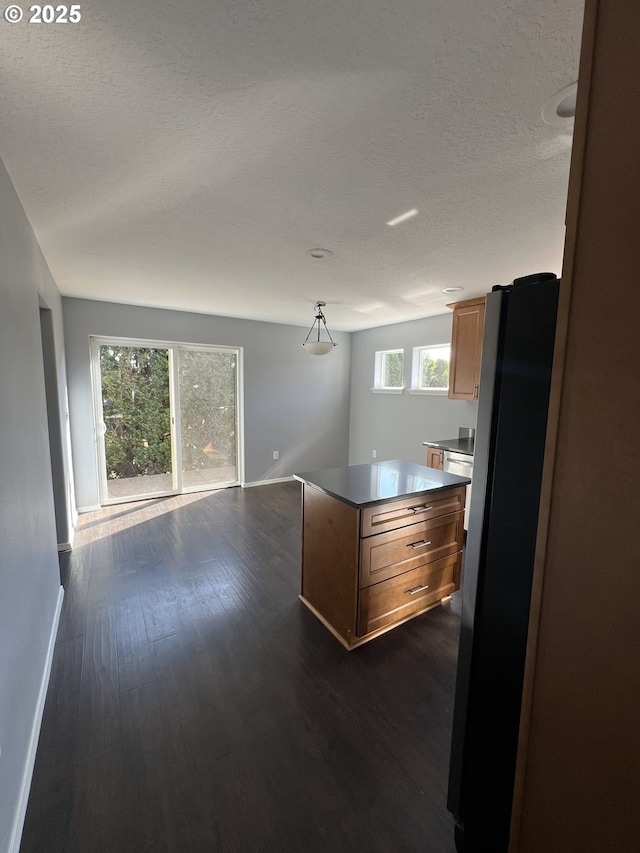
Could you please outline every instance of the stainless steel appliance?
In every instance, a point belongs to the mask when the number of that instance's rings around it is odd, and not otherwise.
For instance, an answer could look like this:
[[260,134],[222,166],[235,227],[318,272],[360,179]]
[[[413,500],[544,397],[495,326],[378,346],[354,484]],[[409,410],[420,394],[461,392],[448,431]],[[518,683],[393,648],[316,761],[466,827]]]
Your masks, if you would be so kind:
[[[443,465],[444,471],[461,476],[472,478],[473,468],[473,456],[469,454],[445,450]],[[469,515],[470,509],[472,484],[466,486],[465,512],[464,517],[464,529],[468,530]]]
[[456,819],[456,848],[461,853],[504,853],[508,850],[532,580],[556,322],[559,281],[554,274],[544,273],[515,280],[511,286],[494,288],[487,296],[476,437],[474,448],[474,477],[462,585],[462,612],[447,806]]

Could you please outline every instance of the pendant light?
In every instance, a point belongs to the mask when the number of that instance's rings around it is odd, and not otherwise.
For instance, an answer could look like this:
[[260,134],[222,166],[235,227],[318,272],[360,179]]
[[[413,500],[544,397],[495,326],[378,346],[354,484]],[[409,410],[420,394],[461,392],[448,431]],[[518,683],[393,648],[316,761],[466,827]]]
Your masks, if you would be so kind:
[[[322,301],[315,302],[315,318],[305,341],[302,345],[305,350],[311,354],[316,355],[324,355],[328,353],[337,345],[332,339],[326,324],[326,320],[322,310],[327,304]],[[322,325],[329,340],[321,340],[321,335]]]

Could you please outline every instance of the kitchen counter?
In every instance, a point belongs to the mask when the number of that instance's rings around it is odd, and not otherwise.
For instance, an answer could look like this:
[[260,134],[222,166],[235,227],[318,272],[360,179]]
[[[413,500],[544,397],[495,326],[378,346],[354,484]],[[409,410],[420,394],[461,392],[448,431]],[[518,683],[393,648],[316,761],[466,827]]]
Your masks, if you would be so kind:
[[404,498],[430,494],[454,487],[468,485],[471,481],[467,478],[401,460],[392,460],[377,463],[373,463],[294,474],[294,478],[354,507],[359,508]]
[[435,441],[424,441],[423,446],[433,447],[436,448],[473,455],[474,451],[474,438],[452,438]]
[[399,460],[293,474],[302,484],[302,571],[300,599],[347,649],[352,649],[446,601],[460,585],[464,531],[463,524],[467,478]]

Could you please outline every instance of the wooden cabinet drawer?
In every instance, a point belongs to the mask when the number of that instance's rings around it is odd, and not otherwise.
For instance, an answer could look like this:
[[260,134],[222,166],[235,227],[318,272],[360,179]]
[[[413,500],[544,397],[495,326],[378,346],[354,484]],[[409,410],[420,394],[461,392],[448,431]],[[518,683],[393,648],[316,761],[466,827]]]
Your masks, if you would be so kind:
[[362,510],[361,517],[361,535],[365,537],[402,527],[424,519],[434,518],[442,515],[459,511],[464,509],[465,487],[455,488],[427,496],[421,496],[368,507]]
[[361,590],[360,595],[358,618],[358,636],[362,636],[388,625],[405,619],[436,604],[444,597],[455,591],[459,586],[461,554],[457,553]]
[[461,550],[463,545],[463,511],[416,523],[385,533],[361,540],[360,587],[367,587]]

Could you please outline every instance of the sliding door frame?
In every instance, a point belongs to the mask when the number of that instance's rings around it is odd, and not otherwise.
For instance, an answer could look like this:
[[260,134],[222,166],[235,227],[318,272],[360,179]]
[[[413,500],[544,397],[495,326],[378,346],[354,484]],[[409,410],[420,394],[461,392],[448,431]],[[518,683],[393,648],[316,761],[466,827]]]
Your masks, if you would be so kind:
[[[241,486],[244,482],[244,414],[243,401],[244,396],[243,375],[243,347],[180,343],[172,345],[171,356],[175,363],[171,365],[172,374],[175,378],[175,387],[176,403],[174,408],[172,398],[172,441],[174,433],[176,437],[175,462],[181,485],[179,493],[186,494],[236,486]],[[179,404],[179,359],[178,355],[179,351],[190,351],[235,354],[236,360],[235,392],[236,412],[235,425],[236,447],[236,480],[222,484],[218,486],[209,484],[204,489],[198,486],[184,487],[181,481],[182,475],[182,458],[181,443],[178,439],[181,435],[181,408]]]
[[[210,345],[180,342],[91,335],[90,340],[90,357],[93,409],[93,432],[100,504],[105,506],[129,502],[218,489],[241,485],[244,481],[244,391],[243,348],[234,346]],[[103,414],[102,383],[100,364],[100,347],[106,345],[168,350],[169,366],[170,428],[172,463],[172,490],[118,498],[109,498],[106,471],[105,427]],[[182,456],[180,437],[181,418],[179,388],[178,354],[179,350],[232,354],[236,356],[235,398],[236,402],[236,480],[219,485],[183,487]]]

